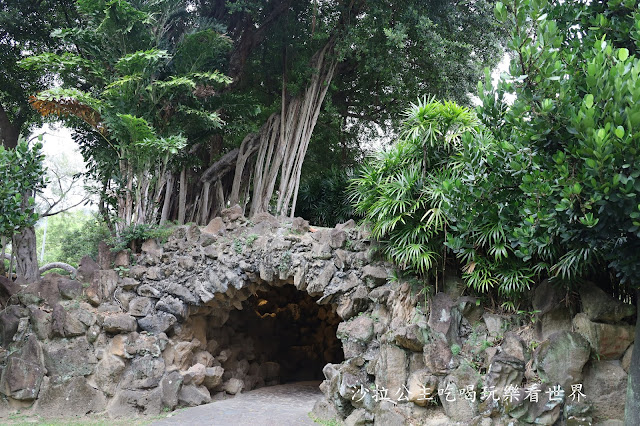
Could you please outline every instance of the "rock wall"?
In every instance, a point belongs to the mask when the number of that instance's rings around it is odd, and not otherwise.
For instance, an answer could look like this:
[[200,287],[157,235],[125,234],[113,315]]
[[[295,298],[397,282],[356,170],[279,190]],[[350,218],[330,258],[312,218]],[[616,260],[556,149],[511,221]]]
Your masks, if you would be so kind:
[[111,257],[105,252],[98,263],[84,258],[76,281],[53,274],[15,293],[0,318],[0,392],[5,396],[0,405],[5,410],[29,407],[46,416],[105,412],[114,417],[156,413],[181,406],[193,406],[284,381],[320,378],[324,397],[313,410],[318,418],[343,420],[348,425],[365,424],[587,424],[623,417],[624,397],[633,339],[634,307],[613,300],[593,284],[581,287],[579,303],[567,304],[567,295],[545,281],[532,295],[535,314],[524,316],[497,315],[485,311],[472,297],[462,296],[462,282],[448,277],[442,292],[427,299],[407,281],[392,279],[391,266],[375,259],[367,234],[350,221],[333,229],[313,228],[301,219],[279,220],[265,213],[248,220],[232,207],[205,227],[178,226],[167,242],[145,241],[140,254]]

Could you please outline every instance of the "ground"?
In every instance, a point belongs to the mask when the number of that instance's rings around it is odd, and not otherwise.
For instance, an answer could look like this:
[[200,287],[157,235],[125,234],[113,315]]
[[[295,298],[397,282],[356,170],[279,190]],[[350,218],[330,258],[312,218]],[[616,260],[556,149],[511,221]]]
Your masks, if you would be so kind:
[[302,426],[315,424],[309,416],[314,404],[322,395],[318,387],[320,382],[315,381],[288,384],[266,387],[244,393],[235,397],[192,408],[186,408],[158,416],[115,420],[109,419],[105,416],[90,416],[67,418],[47,419],[37,415],[18,413],[0,417],[0,425],[23,425],[32,424],[57,426],[70,425],[113,426],[141,426],[150,424],[154,426],[181,425],[197,425],[226,426],[232,424],[238,426],[264,426],[293,424]]
[[164,419],[153,422],[152,426],[185,425],[197,425],[226,426],[232,424],[238,426],[312,425],[316,424],[308,416],[314,404],[322,395],[318,388],[319,382],[301,382],[260,388],[240,395],[236,397],[172,413]]

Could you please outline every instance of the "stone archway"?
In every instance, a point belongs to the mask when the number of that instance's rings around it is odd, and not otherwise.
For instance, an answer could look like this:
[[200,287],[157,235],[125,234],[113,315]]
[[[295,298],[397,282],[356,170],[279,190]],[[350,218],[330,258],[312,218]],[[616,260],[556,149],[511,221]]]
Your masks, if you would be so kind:
[[[130,280],[137,282],[134,299],[129,303],[129,312],[138,318],[139,327],[151,334],[167,333],[168,341],[164,351],[165,371],[177,370],[184,379],[180,391],[181,405],[197,405],[209,400],[264,386],[303,380],[323,381],[326,364],[339,364],[344,361],[343,345],[338,335],[338,325],[368,306],[368,286],[386,281],[386,271],[368,267],[367,248],[353,222],[331,229],[313,229],[304,221],[282,222],[267,214],[258,215],[250,221],[228,210],[226,216],[214,219],[204,230],[195,226],[178,228],[165,244],[159,245],[153,242],[145,243],[137,265],[130,269]],[[148,305],[150,300],[154,308],[138,310],[138,304]]]
[[[27,395],[7,388],[4,393],[17,401],[36,401],[35,409],[42,412],[65,413],[74,408],[61,396],[72,393],[87,396],[86,412],[107,411],[110,416],[128,417],[140,414],[157,414],[164,408],[198,405],[259,387],[293,381],[323,378],[358,353],[368,359],[376,353],[377,343],[372,340],[374,332],[383,333],[388,321],[384,320],[375,327],[370,317],[360,315],[388,294],[384,290],[371,294],[388,281],[385,263],[371,260],[367,235],[351,222],[332,229],[314,228],[301,219],[281,221],[265,213],[248,220],[235,209],[228,209],[205,228],[194,226],[177,227],[167,241],[145,241],[133,265],[118,263],[118,271],[85,261],[78,272],[80,281],[36,282],[23,307],[12,307],[10,322],[16,324],[16,333],[4,340],[21,342],[29,335],[35,349],[17,343],[2,377],[20,373],[19,359],[25,351],[36,353],[34,375]],[[357,319],[370,321],[354,331],[346,322]],[[40,308],[31,301],[46,299]],[[322,384],[322,392],[334,391]]]

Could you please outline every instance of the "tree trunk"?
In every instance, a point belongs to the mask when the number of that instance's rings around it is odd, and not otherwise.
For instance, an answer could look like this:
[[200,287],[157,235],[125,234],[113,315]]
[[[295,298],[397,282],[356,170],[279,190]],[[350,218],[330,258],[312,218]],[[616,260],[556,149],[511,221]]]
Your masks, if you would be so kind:
[[6,272],[5,266],[6,250],[6,235],[5,237],[4,235],[0,237],[0,276],[5,276]]
[[135,207],[135,224],[153,223],[155,222],[146,222],[148,218],[148,214],[151,209],[152,199],[149,198],[149,191],[150,179],[146,171],[144,171],[139,174],[136,184],[135,195],[135,203],[137,204]]
[[253,156],[259,147],[260,139],[259,134],[252,133],[246,136],[240,147],[236,162],[235,173],[231,193],[229,197],[229,203],[231,206],[239,204],[240,193],[246,166],[247,163],[251,156]]
[[210,213],[209,204],[210,182],[205,182],[202,191],[202,197],[201,210],[200,221],[199,219],[200,224],[205,225],[208,223],[209,211]]
[[164,224],[167,220],[169,216],[169,211],[171,203],[172,194],[174,182],[173,174],[169,172],[166,182],[165,192],[163,204],[160,221],[160,225]]
[[[107,206],[105,202],[105,196],[99,196],[98,210],[99,214],[111,233],[115,232],[114,226],[110,218],[109,212]],[[103,179],[102,190],[101,194],[105,194],[108,192],[109,188],[110,179],[106,178]]]
[[133,186],[133,168],[131,163],[127,161],[126,173],[127,185],[126,183],[125,205],[124,226],[126,228],[132,225],[134,207]]
[[302,96],[297,96],[287,104],[284,79],[282,93],[282,109],[280,114],[273,114],[262,127],[260,133],[260,145],[255,167],[251,208],[251,215],[267,211],[279,176],[279,188],[275,214],[283,215],[293,214],[302,166],[314,128],[330,83],[335,72],[336,62],[334,58],[327,58],[332,52],[335,41],[332,37],[323,48],[314,55],[310,64],[314,71],[310,81]]
[[125,153],[122,151],[119,163],[121,177],[126,183],[125,188],[119,190],[117,196],[118,214],[121,221],[117,221],[115,224],[117,234],[121,234],[123,230],[130,226],[132,224],[133,210],[133,174],[133,167],[124,157]]
[[215,184],[215,191],[216,195],[214,204],[213,205],[211,214],[209,218],[210,220],[214,217],[218,216],[225,207],[224,192],[222,181],[218,180]]
[[636,321],[634,345],[631,361],[629,369],[626,401],[625,410],[625,426],[633,426],[640,425],[640,290],[636,290],[637,317]]
[[164,188],[167,183],[168,183],[167,178],[168,172],[165,173],[164,166],[162,172],[159,174],[157,179],[151,179],[150,186],[152,185],[153,198],[147,212],[146,223],[157,223],[155,222],[162,219],[157,216],[161,212],[160,207],[160,202],[162,198],[163,193],[165,193]]
[[277,153],[275,145],[279,140],[280,116],[277,114],[272,114],[261,128],[260,133],[260,145],[254,169],[253,195],[251,205],[251,216],[263,212],[268,211],[268,206],[273,190],[273,185],[269,185],[269,180],[274,174],[273,169],[279,169],[281,158]]
[[37,259],[36,237],[34,227],[27,227],[13,237],[12,252],[16,260],[16,273],[17,277],[16,282],[20,284],[30,283],[36,281],[39,277],[39,271]]
[[178,224],[183,225],[185,220],[186,198],[186,168],[183,168],[180,174],[179,187],[178,215]]
[[21,123],[12,122],[2,105],[0,105],[0,144],[7,149],[14,149],[17,145],[20,133]]

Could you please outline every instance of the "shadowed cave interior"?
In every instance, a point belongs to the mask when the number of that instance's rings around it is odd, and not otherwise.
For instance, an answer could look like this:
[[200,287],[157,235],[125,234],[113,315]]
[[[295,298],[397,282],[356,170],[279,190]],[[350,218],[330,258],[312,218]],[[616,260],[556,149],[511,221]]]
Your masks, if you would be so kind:
[[[340,320],[333,305],[318,305],[308,293],[296,289],[293,285],[288,284],[279,287],[269,286],[267,290],[258,292],[242,303],[242,310],[234,309],[229,313],[229,317],[222,327],[208,328],[207,339],[217,343],[220,360],[225,368],[225,378],[236,376],[233,372],[242,369],[241,364],[248,366],[245,390],[282,383],[324,379],[322,369],[328,363],[341,363],[344,359],[341,343],[335,334]],[[262,366],[264,382],[259,378],[251,384],[253,366]],[[230,348],[225,352],[222,348]]]

